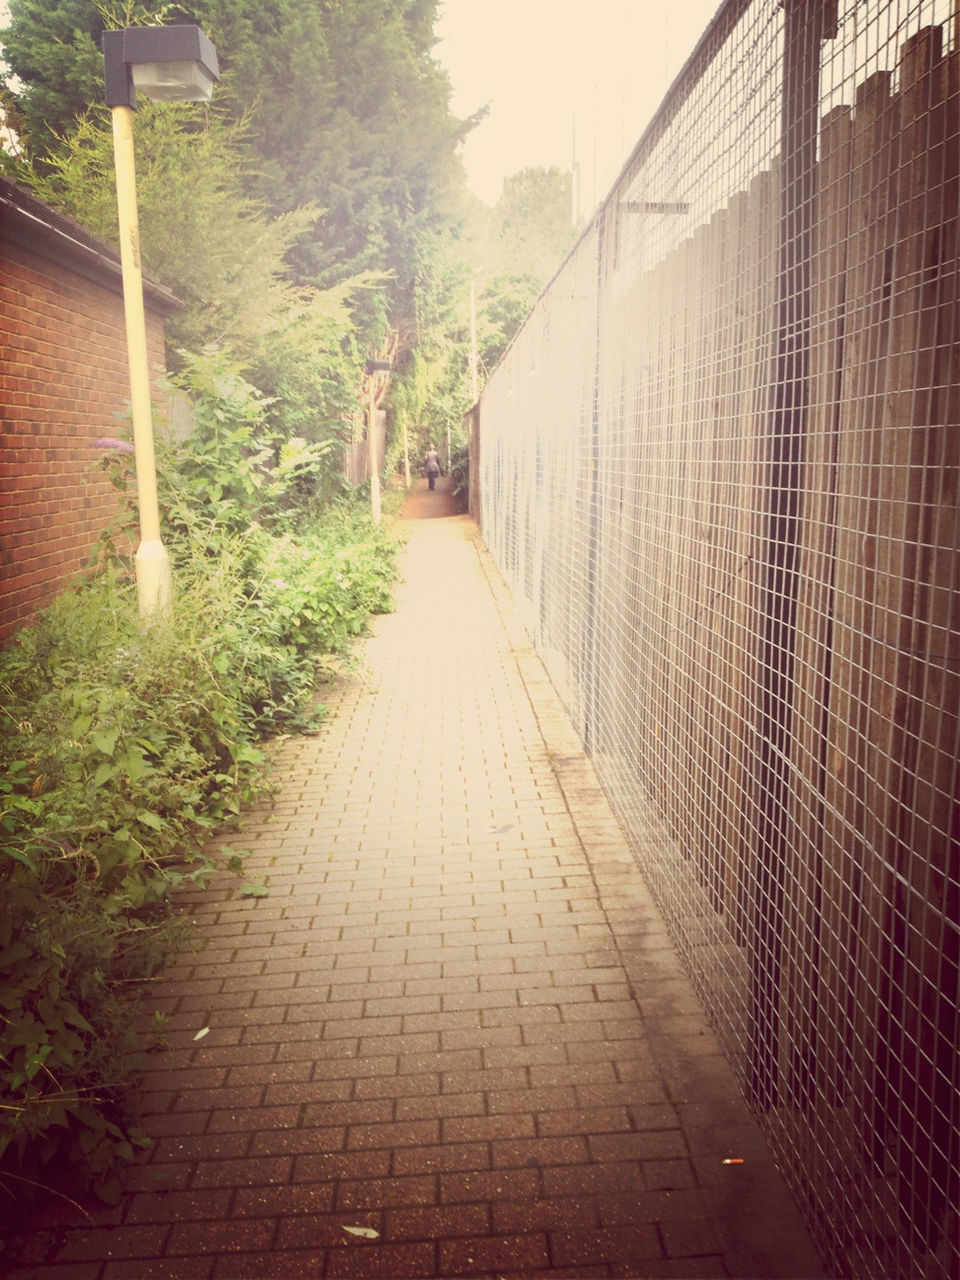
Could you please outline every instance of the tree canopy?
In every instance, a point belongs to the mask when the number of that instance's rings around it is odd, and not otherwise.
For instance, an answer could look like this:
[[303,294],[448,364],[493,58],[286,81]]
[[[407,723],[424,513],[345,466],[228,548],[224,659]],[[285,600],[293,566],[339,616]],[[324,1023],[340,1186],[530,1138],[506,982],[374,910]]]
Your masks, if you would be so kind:
[[[444,221],[444,193],[463,178],[455,151],[471,123],[458,121],[449,111],[450,84],[444,71],[431,55],[437,0],[364,0],[363,4],[322,0],[197,0],[187,6],[165,5],[164,21],[198,21],[216,45],[224,79],[213,111],[245,126],[245,144],[253,162],[244,166],[244,190],[272,216],[315,204],[316,218],[288,257],[298,281],[327,287],[367,269],[391,273],[387,323],[408,312],[428,240]],[[109,7],[91,0],[11,0],[11,23],[3,35],[6,60],[22,86],[16,96],[33,162],[41,172],[63,151],[85,110],[102,100],[102,61],[98,40],[105,24],[152,21],[156,16],[139,4]]]
[[438,0],[187,0],[154,10],[141,0],[10,0],[10,23],[1,36],[8,69],[2,80],[5,103],[21,134],[21,154],[6,164],[53,206],[65,209],[109,241],[116,236],[111,133],[104,97],[100,35],[105,26],[198,21],[217,47],[223,79],[209,107],[139,103],[136,121],[138,181],[144,260],[154,275],[173,287],[189,306],[170,329],[172,345],[194,350],[220,343],[273,405],[280,424],[307,436],[328,435],[358,410],[364,358],[390,345],[399,375],[390,381],[396,411],[414,430],[437,431],[457,422],[469,403],[469,289],[475,286],[482,367],[491,367],[571,243],[569,177],[558,170],[525,170],[508,181],[494,211],[468,193],[458,148],[484,112],[461,121],[451,113],[449,77],[432,54]]

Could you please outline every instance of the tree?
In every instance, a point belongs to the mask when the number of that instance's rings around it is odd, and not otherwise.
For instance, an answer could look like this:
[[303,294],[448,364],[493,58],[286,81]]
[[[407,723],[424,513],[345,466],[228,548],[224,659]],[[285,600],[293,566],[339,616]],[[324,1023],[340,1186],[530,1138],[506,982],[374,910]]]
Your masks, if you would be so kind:
[[545,285],[572,246],[573,236],[572,207],[572,180],[570,174],[554,166],[548,168],[530,167],[504,179],[502,195],[496,207],[504,253],[503,262],[522,267],[522,274],[537,276]]
[[10,25],[0,33],[7,70],[0,78],[6,92],[16,104],[17,126],[21,141],[38,163],[59,146],[59,138],[68,133],[90,104],[103,100],[103,60],[99,42],[104,23],[95,6],[88,0],[9,0]]
[[395,351],[394,420],[436,434],[456,429],[469,401],[470,283],[475,283],[481,367],[491,368],[572,243],[569,176],[555,169],[527,169],[509,179],[494,211],[468,194],[457,147],[482,114],[458,121],[449,110],[450,84],[431,53],[438,0],[183,0],[154,14],[139,0],[11,0],[11,20],[3,39],[11,71],[5,91],[25,123],[26,155],[39,193],[111,240],[115,227],[111,152],[104,108],[99,33],[103,24],[198,20],[216,44],[224,78],[211,107],[167,110],[142,103],[137,113],[138,182],[145,263],[189,304],[169,330],[176,343],[195,349],[214,340],[224,344],[297,435],[314,435],[310,423],[324,419],[327,431],[356,411],[363,358],[390,343]]
[[[162,8],[163,20],[199,20],[216,45],[224,77],[217,109],[246,124],[246,144],[255,162],[244,167],[244,191],[275,216],[311,204],[320,211],[287,257],[299,281],[327,288],[363,271],[390,272],[393,278],[382,307],[360,312],[374,342],[378,330],[410,319],[416,288],[447,221],[446,191],[464,180],[456,146],[475,121],[458,121],[449,111],[450,86],[447,75],[431,55],[437,0],[195,0]],[[87,107],[103,98],[99,0],[51,0],[13,0],[10,25],[2,36],[10,71],[20,79],[19,92],[6,80],[22,108],[34,161],[41,167],[61,150]],[[114,0],[112,23],[157,20],[138,0]]]
[[[179,367],[178,350],[223,346],[270,403],[269,417],[282,435],[325,439],[353,409],[364,356],[356,347],[352,300],[358,291],[374,289],[374,276],[354,277],[332,290],[317,290],[291,281],[285,255],[316,219],[317,211],[308,206],[271,219],[244,190],[244,127],[198,107],[142,103],[137,116],[138,185],[143,263],[149,273],[167,283],[188,306],[167,320],[171,366]],[[115,242],[117,231],[111,132],[102,110],[86,115],[43,174],[30,183],[42,198],[77,217],[105,240]]]
[[466,213],[465,251],[470,261],[477,293],[477,333],[481,370],[489,371],[498,361],[542,290],[558,269],[572,247],[575,235],[571,218],[571,175],[556,168],[529,167],[505,179],[501,198],[492,210],[478,201]]
[[[112,162],[102,95],[101,27],[157,21],[198,20],[216,45],[224,79],[210,108],[164,110],[141,102],[137,113],[138,189],[146,264],[189,304],[169,330],[175,343],[194,348],[213,339],[230,345],[257,386],[302,418],[319,395],[333,421],[353,413],[363,357],[399,333],[399,360],[435,324],[424,301],[435,292],[436,257],[451,234],[450,193],[464,182],[455,147],[469,125],[449,113],[450,83],[430,53],[437,0],[195,0],[154,12],[136,0],[73,0],[23,0],[12,0],[10,25],[3,38],[10,69],[6,91],[23,114],[32,185],[50,202],[68,210],[108,240],[114,237]],[[310,393],[309,380],[322,383],[322,392]]]

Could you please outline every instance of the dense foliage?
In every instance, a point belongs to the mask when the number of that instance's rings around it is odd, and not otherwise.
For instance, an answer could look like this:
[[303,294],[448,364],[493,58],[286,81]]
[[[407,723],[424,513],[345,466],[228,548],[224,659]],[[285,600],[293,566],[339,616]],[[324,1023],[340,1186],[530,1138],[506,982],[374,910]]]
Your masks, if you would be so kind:
[[[305,207],[314,211],[288,258],[294,283],[328,289],[369,270],[390,275],[380,294],[366,298],[356,317],[371,346],[385,327],[401,328],[412,313],[420,277],[431,265],[433,241],[447,223],[447,194],[463,179],[455,148],[472,123],[457,120],[449,111],[450,86],[446,74],[430,54],[437,0],[366,0],[362,3],[319,3],[315,0],[196,0],[192,3],[163,5],[162,21],[198,21],[216,45],[224,79],[209,110],[174,108],[181,132],[196,135],[242,128],[246,158],[240,170],[241,193],[270,220]],[[82,0],[10,0],[11,22],[3,37],[6,58],[20,88],[15,98],[33,167],[41,173],[60,160],[88,109],[102,122],[102,64],[98,42],[103,27],[157,21],[155,10],[134,0],[111,4]],[[182,178],[200,162],[165,139],[166,174],[180,190],[190,190]],[[229,182],[235,155],[221,149],[216,176]],[[167,221],[168,233],[194,214],[187,212]],[[203,247],[188,229],[183,246]],[[150,208],[150,193],[140,190],[144,209]]]
[[118,489],[118,518],[101,540],[89,580],[63,596],[0,655],[0,729],[6,747],[0,785],[0,1094],[0,1193],[28,1186],[66,1156],[108,1196],[117,1193],[112,1169],[137,1143],[126,1088],[146,1043],[128,1014],[181,928],[170,902],[176,886],[211,875],[203,841],[264,785],[260,739],[279,730],[310,730],[317,682],[331,654],[344,654],[372,612],[387,608],[394,569],[390,540],[343,494],[342,449],[367,401],[362,377],[367,358],[390,350],[388,464],[394,466],[405,438],[415,468],[429,439],[446,442],[459,491],[468,483],[461,417],[470,404],[471,285],[481,372],[494,364],[570,240],[568,179],[554,170],[518,174],[493,211],[467,193],[456,148],[483,112],[464,122],[450,115],[447,77],[431,54],[437,0],[201,0],[151,9],[139,0],[10,0],[0,105],[19,142],[0,130],[0,167],[109,242],[116,240],[112,134],[102,95],[101,30],[108,26],[198,19],[217,46],[224,78],[211,106],[138,104],[135,126],[142,254],[146,268],[186,303],[167,328],[173,388],[192,404],[188,438],[157,440],[160,508],[175,575],[176,618],[140,627],[128,556],[136,538],[130,456],[122,439],[103,463]]
[[553,170],[528,169],[508,180],[495,211],[469,195],[457,152],[461,140],[483,117],[482,105],[467,121],[450,115],[448,76],[431,53],[438,0],[200,0],[153,9],[137,0],[10,0],[10,25],[0,36],[10,73],[1,79],[8,118],[22,131],[20,159],[6,155],[6,167],[50,203],[69,212],[107,240],[115,239],[111,130],[102,97],[101,30],[105,24],[198,20],[216,44],[224,78],[210,107],[156,106],[140,99],[135,126],[144,263],[189,305],[170,325],[171,363],[210,342],[227,345],[251,382],[270,398],[280,427],[312,440],[334,439],[363,411],[362,369],[367,356],[393,350],[395,367],[388,404],[394,458],[405,426],[415,455],[429,438],[455,434],[469,402],[470,284],[474,283],[480,370],[490,370],[571,243],[569,176]]
[[[315,517],[296,492],[320,460],[306,442],[271,449],[252,389],[230,373],[215,377],[209,365],[191,375],[198,406],[197,446],[179,461],[172,447],[160,450],[162,495],[176,580],[175,616],[142,628],[124,546],[124,520],[105,537],[88,580],[62,596],[0,656],[0,733],[5,745],[0,782],[0,948],[3,954],[0,999],[0,1188],[6,1197],[45,1178],[51,1164],[74,1162],[106,1198],[116,1194],[115,1162],[131,1155],[138,1136],[130,1118],[128,1086],[145,1043],[130,1018],[131,1004],[185,927],[172,909],[171,892],[186,881],[204,883],[214,866],[202,847],[205,835],[232,819],[264,783],[262,737],[283,729],[308,730],[322,711],[314,702],[317,683],[332,655],[345,654],[372,612],[388,609],[394,572],[393,542],[356,502],[339,501]],[[129,454],[118,448],[106,461],[121,492],[130,484]]]

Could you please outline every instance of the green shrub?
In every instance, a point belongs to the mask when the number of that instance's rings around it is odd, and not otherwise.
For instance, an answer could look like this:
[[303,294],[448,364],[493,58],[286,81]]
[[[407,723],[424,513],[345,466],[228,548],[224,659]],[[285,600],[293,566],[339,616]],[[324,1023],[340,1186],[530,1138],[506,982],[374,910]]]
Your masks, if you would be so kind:
[[56,1157],[80,1165],[103,1194],[114,1194],[113,1168],[117,1158],[131,1155],[135,1135],[125,1094],[140,1045],[132,1030],[131,1004],[142,982],[157,970],[181,926],[171,911],[170,892],[185,881],[203,882],[212,868],[199,843],[205,833],[222,824],[262,785],[259,752],[239,706],[195,640],[202,619],[195,599],[178,602],[178,626],[139,629],[133,595],[110,575],[102,582],[62,596],[0,656],[0,726],[5,746],[5,769],[0,781],[0,952],[0,1090],[6,1100],[0,1116],[0,1180],[8,1192],[37,1179]]
[[132,1004],[184,931],[173,901],[177,885],[205,883],[214,865],[202,850],[205,835],[229,822],[266,783],[258,739],[279,729],[302,728],[316,722],[315,689],[327,655],[345,653],[371,613],[388,608],[395,569],[392,544],[366,514],[346,505],[298,536],[252,524],[244,531],[219,526],[217,540],[178,546],[174,620],[142,628],[137,620],[135,590],[121,559],[102,554],[96,573],[83,586],[64,594],[0,655],[0,726],[5,752],[0,788],[0,1031],[0,1189],[9,1193],[43,1179],[52,1162],[71,1161],[107,1199],[117,1194],[116,1161],[131,1156],[139,1139],[127,1099],[144,1043],[133,1031]]
[[[5,750],[0,788],[0,1188],[9,1207],[19,1190],[43,1181],[51,1165],[70,1163],[106,1198],[119,1194],[115,1168],[139,1143],[128,1091],[146,1045],[132,1016],[138,997],[186,930],[175,909],[175,889],[184,883],[204,885],[213,868],[203,843],[265,785],[264,758],[257,741],[280,730],[306,730],[317,723],[316,687],[330,656],[346,654],[372,613],[389,609],[396,545],[357,502],[344,501],[311,518],[329,485],[330,445],[281,438],[266,426],[269,403],[215,351],[185,359],[180,381],[194,399],[196,428],[188,441],[157,448],[163,535],[174,568],[174,616],[140,625],[130,558],[137,536],[132,498],[135,488],[130,447],[112,440],[103,464],[119,493],[118,516],[97,545],[86,581],[60,597],[0,655],[0,728]],[[239,871],[241,858],[227,850],[227,866]]]
[[451,492],[457,503],[458,510],[465,513],[469,507],[470,496],[469,487],[469,449],[465,443],[452,449],[450,465]]

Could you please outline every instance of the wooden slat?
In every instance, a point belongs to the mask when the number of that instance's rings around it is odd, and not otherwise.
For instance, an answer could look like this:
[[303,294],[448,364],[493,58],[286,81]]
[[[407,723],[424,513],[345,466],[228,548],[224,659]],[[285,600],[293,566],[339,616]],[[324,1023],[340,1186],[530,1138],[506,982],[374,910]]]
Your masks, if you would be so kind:
[[720,897],[715,864],[716,796],[709,760],[716,733],[713,680],[715,661],[712,619],[721,571],[720,557],[723,520],[718,492],[718,474],[722,466],[727,413],[726,360],[725,344],[729,342],[730,261],[729,242],[731,219],[729,209],[720,209],[710,221],[703,259],[703,334],[700,358],[699,418],[701,423],[696,462],[696,503],[691,515],[691,576],[689,638],[690,713],[686,743],[691,791],[691,851],[700,884],[706,889],[710,909],[719,911]]
[[756,829],[756,801],[751,783],[755,746],[754,708],[759,694],[760,574],[767,446],[765,435],[768,388],[772,374],[780,205],[779,168],[757,174],[747,192],[743,239],[743,365],[746,372],[739,403],[736,520],[732,533],[731,577],[725,591],[726,625],[731,662],[724,692],[728,750],[726,758],[727,778],[722,801],[719,839],[724,865],[724,907],[735,940],[745,941],[754,872],[752,853]]
[[865,832],[875,864],[865,902],[865,933],[879,956],[878,981],[867,972],[859,982],[860,1000],[877,1000],[876,1047],[865,1046],[875,1073],[863,1097],[889,1150],[883,1167],[895,1173],[901,1208],[919,1246],[935,1247],[957,1184],[956,1168],[950,1169],[946,1117],[952,1109],[957,1126],[957,1082],[958,852],[956,759],[960,661],[956,614],[960,573],[957,514],[957,128],[956,63],[942,58],[943,31],[931,26],[907,41],[901,54],[899,100],[902,159],[897,207],[898,238],[893,250],[887,390],[879,456],[874,667],[870,687]]
[[857,92],[852,134],[851,206],[843,385],[838,428],[833,642],[824,796],[822,911],[816,1066],[819,1088],[828,1102],[842,1099],[849,1084],[851,1057],[851,1024],[857,1015],[851,999],[861,954],[860,935],[864,869],[864,754],[867,695],[872,645],[874,568],[871,557],[876,528],[877,438],[880,416],[878,377],[886,349],[885,280],[892,223],[890,186],[895,167],[894,113],[889,92],[890,75],[877,72]]
[[747,203],[746,193],[739,193],[730,200],[723,223],[717,286],[719,334],[714,420],[715,447],[712,467],[709,520],[709,571],[700,605],[700,644],[703,651],[704,685],[703,759],[705,818],[702,856],[707,887],[714,910],[722,914],[726,908],[726,871],[723,839],[728,770],[730,726],[728,710],[732,667],[737,659],[729,640],[731,587],[736,569],[736,533],[740,520],[738,478],[742,446],[740,409],[744,381],[743,338],[746,282],[743,275],[744,260],[742,252]]
[[816,1107],[813,1065],[817,1051],[816,1024],[819,983],[820,917],[824,769],[826,761],[826,727],[833,628],[838,427],[843,369],[851,174],[851,110],[840,106],[824,118],[821,128],[811,276],[810,392],[798,563],[799,577],[792,762],[793,778],[787,839],[787,889],[785,909],[785,1023],[790,1046],[788,1090],[797,1105]]

